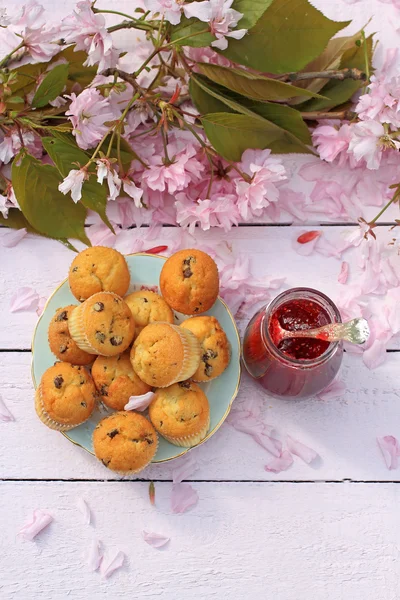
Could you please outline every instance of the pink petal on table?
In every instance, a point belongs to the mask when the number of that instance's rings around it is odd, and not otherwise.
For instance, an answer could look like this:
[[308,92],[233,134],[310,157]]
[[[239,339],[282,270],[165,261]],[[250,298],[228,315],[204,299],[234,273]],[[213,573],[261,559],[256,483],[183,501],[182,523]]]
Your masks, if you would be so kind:
[[4,234],[0,239],[0,245],[9,248],[14,247],[24,238],[27,233],[27,228],[21,228],[23,229],[13,230]]
[[44,297],[40,297],[38,303],[38,305],[36,309],[36,314],[40,317],[43,312],[44,308],[47,301],[48,300]]
[[277,440],[269,436],[274,432],[274,428],[264,423],[259,419],[248,412],[242,411],[232,411],[227,420],[230,425],[231,425],[237,430],[249,435],[260,445],[274,456],[279,457],[282,451],[282,444]]
[[266,471],[276,473],[287,470],[293,463],[293,459],[291,454],[287,450],[284,450],[279,458],[275,458],[269,463],[264,467]]
[[400,448],[398,440],[393,436],[389,435],[382,437],[377,437],[377,442],[382,453],[387,467],[390,470],[396,469],[398,466],[398,458],[400,455]]
[[32,520],[28,523],[22,527],[18,534],[22,536],[25,539],[31,541],[46,527],[53,521],[53,518],[47,511],[39,509],[33,510]]
[[321,235],[317,240],[314,248],[316,252],[324,256],[329,257],[333,257],[340,258],[341,256],[343,244],[340,239],[338,244],[336,247],[333,243],[326,239],[326,237]]
[[278,457],[281,455],[282,449],[282,445],[280,441],[276,439],[272,438],[268,435],[264,433],[259,434],[254,434],[253,439],[261,446],[272,454],[273,456]]
[[363,361],[366,366],[370,369],[376,368],[382,364],[386,359],[386,342],[383,340],[375,339],[369,348],[363,352]]
[[101,575],[103,579],[110,578],[111,574],[123,566],[125,559],[125,554],[121,551],[117,551],[107,562],[103,559],[101,566]]
[[18,289],[11,299],[10,306],[10,312],[27,311],[33,311],[37,308],[39,301],[39,295],[35,290],[30,287],[23,287]]
[[320,400],[330,400],[339,398],[343,397],[346,391],[346,386],[341,380],[335,380],[317,395]]
[[308,256],[312,254],[315,248],[318,239],[322,234],[322,232],[314,230],[309,231],[302,231],[299,236],[298,231],[293,240],[292,246],[294,250],[299,254],[303,256]]
[[103,554],[101,548],[101,541],[94,539],[90,544],[89,548],[85,554],[85,558],[89,567],[90,571],[97,571],[99,568],[103,558]]
[[5,404],[1,396],[0,397],[0,421],[7,422],[15,421],[14,417]]
[[178,484],[185,480],[189,479],[198,468],[198,464],[193,458],[192,454],[188,454],[190,455],[186,455],[172,471],[172,478],[173,484]]
[[173,484],[172,488],[171,501],[171,508],[174,513],[182,513],[187,511],[191,507],[198,503],[198,495],[196,491],[188,484],[178,483],[180,484]]
[[287,434],[286,439],[287,446],[290,453],[295,455],[302,459],[305,463],[309,464],[319,456],[314,450],[288,435]]
[[124,410],[127,411],[134,410],[143,411],[147,409],[155,395],[152,391],[142,395],[136,396],[130,396],[128,403],[124,406]]
[[76,502],[76,505],[80,513],[82,514],[83,518],[83,522],[88,525],[90,524],[91,520],[91,512],[89,507],[86,501],[83,497],[79,497]]
[[157,533],[152,532],[148,532],[144,530],[142,532],[142,536],[145,542],[151,546],[155,548],[161,548],[167,544],[170,540],[170,538]]
[[122,231],[117,227],[115,222],[110,221],[114,228],[115,234],[109,229],[109,227],[102,222],[91,226],[87,228],[87,235],[90,240],[92,245],[95,246],[99,245],[101,246],[114,247],[118,234]]
[[348,278],[349,272],[349,266],[348,262],[344,261],[341,263],[341,267],[340,272],[338,278],[338,282],[342,284],[346,284]]

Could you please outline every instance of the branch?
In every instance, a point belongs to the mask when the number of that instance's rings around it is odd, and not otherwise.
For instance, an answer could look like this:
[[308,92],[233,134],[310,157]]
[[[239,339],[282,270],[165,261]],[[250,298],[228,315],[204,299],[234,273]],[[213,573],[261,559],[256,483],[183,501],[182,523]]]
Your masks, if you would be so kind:
[[350,110],[344,110],[340,111],[322,112],[318,111],[302,112],[300,113],[303,119],[306,120],[330,119],[351,120],[354,116],[354,112]]
[[351,79],[355,80],[366,81],[367,77],[366,73],[356,68],[346,68],[339,70],[329,70],[317,72],[291,73],[286,74],[286,78],[291,82],[319,78],[340,80]]
[[124,29],[128,29],[133,28],[148,31],[154,31],[155,27],[147,23],[143,23],[137,20],[135,21],[131,21],[125,20],[120,23],[110,27],[106,30],[110,33]]

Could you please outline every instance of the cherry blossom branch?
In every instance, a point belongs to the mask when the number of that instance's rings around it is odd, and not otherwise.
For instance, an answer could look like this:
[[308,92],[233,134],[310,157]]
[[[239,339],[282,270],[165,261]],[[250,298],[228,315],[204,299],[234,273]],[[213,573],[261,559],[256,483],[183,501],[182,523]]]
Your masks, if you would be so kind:
[[354,112],[350,110],[344,110],[340,111],[327,111],[329,112],[318,111],[302,112],[300,113],[301,117],[305,120],[333,119],[347,120],[351,120],[354,116]]
[[[148,23],[141,22],[141,21],[136,20],[134,21],[123,21],[120,23],[110,27],[107,29],[109,33],[113,33],[122,29],[128,29],[133,28],[141,30],[150,31],[157,29],[158,28]],[[103,12],[111,12],[109,11],[100,11]]]
[[395,191],[393,196],[389,201],[381,210],[375,217],[375,218],[368,223],[368,225],[372,228],[380,217],[381,217],[388,208],[399,199],[400,195],[400,183],[398,184],[394,184],[393,186],[389,186],[397,190]]
[[25,42],[23,40],[20,44],[4,57],[0,62],[0,68],[1,68],[5,67],[10,59],[12,58],[13,54],[25,46]]
[[285,76],[288,80],[293,82],[297,81],[319,78],[341,80],[350,79],[357,80],[366,81],[368,77],[366,73],[356,68],[346,68],[339,70],[329,70],[313,72],[297,73],[295,72],[286,74]]

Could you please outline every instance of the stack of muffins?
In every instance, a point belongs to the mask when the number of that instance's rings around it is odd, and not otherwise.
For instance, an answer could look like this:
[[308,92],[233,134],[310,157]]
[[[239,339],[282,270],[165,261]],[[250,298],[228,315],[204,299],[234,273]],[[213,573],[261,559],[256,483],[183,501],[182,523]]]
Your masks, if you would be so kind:
[[[57,310],[50,324],[48,334],[50,349],[59,360],[43,374],[35,396],[36,412],[44,424],[55,430],[66,431],[87,421],[100,401],[111,413],[99,422],[93,433],[93,444],[96,457],[108,468],[123,475],[138,473],[151,462],[157,451],[159,434],[175,446],[188,447],[196,445],[206,437],[210,426],[210,409],[207,397],[198,384],[212,380],[221,375],[229,364],[230,350],[226,334],[215,317],[198,315],[209,310],[217,299],[219,288],[218,268],[212,258],[205,253],[194,249],[180,250],[166,261],[160,275],[160,295],[151,290],[142,290],[126,295],[130,285],[130,274],[125,258],[113,248],[91,247],[78,254],[70,267],[69,282],[71,292],[81,304],[67,306]],[[131,397],[139,397],[154,391],[147,417],[137,412],[123,410]],[[188,317],[178,327],[173,310]]]

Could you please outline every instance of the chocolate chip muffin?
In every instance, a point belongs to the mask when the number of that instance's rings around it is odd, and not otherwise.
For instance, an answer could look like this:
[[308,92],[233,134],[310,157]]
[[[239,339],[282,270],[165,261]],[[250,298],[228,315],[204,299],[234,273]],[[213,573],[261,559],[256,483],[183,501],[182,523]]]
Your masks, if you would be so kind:
[[145,468],[151,461],[157,452],[158,442],[157,434],[151,423],[143,416],[134,412],[117,412],[99,422],[93,433],[93,444],[96,457],[108,468],[120,474],[125,475],[137,473]]
[[74,304],[58,309],[55,314],[50,323],[48,331],[48,338],[50,349],[55,356],[61,361],[70,363],[76,365],[86,365],[93,362],[93,355],[81,350],[76,344],[70,335],[68,325],[69,317],[75,306]]
[[178,251],[165,262],[160,275],[160,290],[167,303],[175,310],[187,315],[200,314],[210,309],[218,297],[219,287],[219,278],[217,266],[213,259],[207,254],[199,250],[191,249]]
[[53,430],[66,431],[86,421],[92,413],[96,403],[97,394],[94,382],[83,366],[74,366],[68,363],[59,362],[45,371],[35,394],[35,407],[37,414],[43,423]]
[[130,360],[129,351],[127,351],[122,354],[111,357],[98,356],[95,361],[92,368],[92,376],[98,391],[104,404],[110,408],[116,410],[123,410],[130,397],[142,395],[150,391],[151,387],[142,381],[134,371]]
[[124,256],[117,251],[111,248],[98,246],[94,246],[86,249],[79,253],[73,261],[70,267],[68,280],[72,294],[80,301],[83,301],[96,293],[103,291],[108,291],[113,292],[121,296],[125,295],[129,287],[130,281],[130,273]]
[[155,395],[149,407],[149,417],[155,428],[162,436],[174,445],[185,447],[190,447],[198,444],[205,438],[210,426],[210,411],[208,399],[199,386],[193,382],[185,381],[170,386],[166,388],[157,390]]
[[199,367],[192,377],[194,381],[203,382],[209,381],[221,375],[228,365],[230,360],[230,346],[226,335],[218,321],[214,316],[200,316],[190,318],[181,323],[180,327],[190,330],[197,338],[201,347],[201,357]]
[[114,356],[126,350],[132,341],[134,335],[135,325],[131,312],[122,298],[112,292],[100,292],[90,297],[73,310],[69,318],[69,329],[71,336],[80,349],[91,354],[96,354],[104,356]]
[[151,323],[143,329],[133,344],[130,356],[133,368],[140,378],[149,385],[156,387],[165,387],[177,382],[190,378],[197,369],[200,361],[200,345],[194,334],[190,331],[168,323]]
[[174,315],[172,310],[160,295],[150,290],[140,290],[128,295],[124,299],[131,311],[135,322],[135,335],[138,335],[142,329],[150,323],[162,321],[163,322],[174,323]]

